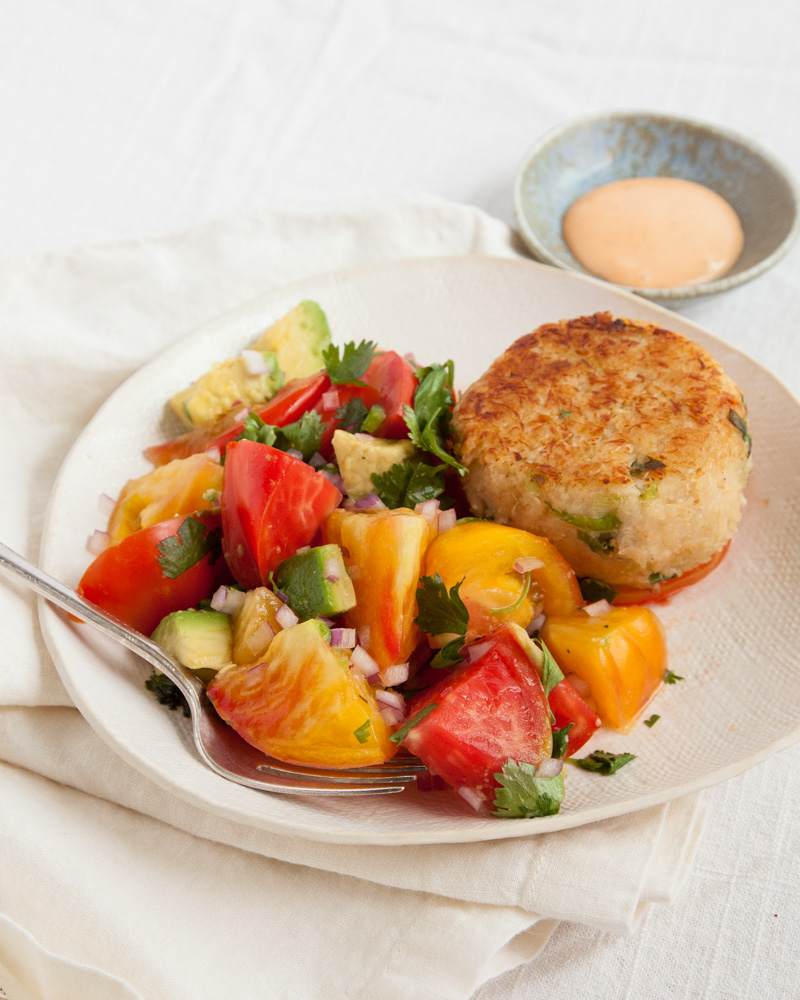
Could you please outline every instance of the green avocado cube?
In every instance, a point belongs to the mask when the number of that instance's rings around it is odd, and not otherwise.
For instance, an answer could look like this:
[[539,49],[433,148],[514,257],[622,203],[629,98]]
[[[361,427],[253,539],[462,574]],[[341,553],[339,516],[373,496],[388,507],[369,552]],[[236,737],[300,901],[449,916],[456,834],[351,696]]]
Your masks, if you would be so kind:
[[344,563],[340,547],[334,543],[313,548],[284,560],[274,573],[275,586],[286,595],[288,603],[301,620],[320,617],[332,617],[343,613],[355,606],[356,600],[353,585]]
[[262,334],[253,346],[255,350],[273,352],[277,357],[279,365],[287,380],[307,377],[325,368],[323,350],[331,344],[331,334],[325,313],[316,302],[305,300]]
[[190,609],[171,613],[161,620],[151,637],[162,649],[184,666],[200,674],[204,680],[215,673],[218,668],[231,662],[233,650],[231,622],[229,616],[215,611]]

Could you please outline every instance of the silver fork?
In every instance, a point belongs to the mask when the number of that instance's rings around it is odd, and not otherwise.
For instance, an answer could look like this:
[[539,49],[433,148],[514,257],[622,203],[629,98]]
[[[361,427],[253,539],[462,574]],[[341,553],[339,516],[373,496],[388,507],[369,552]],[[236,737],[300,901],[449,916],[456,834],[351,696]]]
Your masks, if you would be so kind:
[[200,759],[221,777],[261,791],[301,795],[374,795],[400,792],[426,768],[417,758],[405,757],[377,765],[341,770],[297,766],[278,761],[261,753],[236,734],[216,713],[199,679],[146,636],[132,629],[91,602],[87,601],[0,542],[0,569],[20,579],[31,589],[130,649],[171,679],[185,696],[190,710],[193,737]]

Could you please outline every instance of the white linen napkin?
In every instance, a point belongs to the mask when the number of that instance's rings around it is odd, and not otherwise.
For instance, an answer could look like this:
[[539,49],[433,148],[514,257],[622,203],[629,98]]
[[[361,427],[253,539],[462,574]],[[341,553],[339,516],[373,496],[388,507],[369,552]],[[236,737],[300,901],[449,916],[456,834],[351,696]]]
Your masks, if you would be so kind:
[[[177,800],[115,757],[72,706],[40,638],[33,596],[4,578],[0,590],[0,628],[6,653],[0,668],[0,786],[12,808],[0,811],[4,864],[0,869],[0,915],[23,930],[0,933],[0,988],[4,966],[32,997],[46,996],[46,970],[58,959],[119,981],[119,994],[152,998],[333,996],[359,998],[381,992],[393,998],[468,997],[486,980],[535,956],[560,918],[611,931],[630,930],[647,904],[671,900],[688,872],[702,826],[703,812],[697,796],[571,831],[481,844],[374,847],[313,843],[248,828]],[[82,249],[0,264],[0,314],[3,323],[0,409],[6,429],[6,467],[15,471],[0,498],[3,541],[35,561],[52,479],[75,437],[106,396],[138,366],[190,330],[253,297],[304,276],[384,259],[479,252],[512,257],[518,250],[510,229],[476,209],[421,196],[272,211],[216,223],[171,238]],[[7,951],[14,934],[27,935],[25,968]],[[85,986],[86,998],[112,996],[107,986]]]

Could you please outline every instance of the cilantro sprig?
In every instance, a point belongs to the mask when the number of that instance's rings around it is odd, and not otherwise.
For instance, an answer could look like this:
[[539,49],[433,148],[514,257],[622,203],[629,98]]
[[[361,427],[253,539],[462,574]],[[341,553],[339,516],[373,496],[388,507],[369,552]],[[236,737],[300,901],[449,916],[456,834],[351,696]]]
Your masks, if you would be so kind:
[[335,412],[335,417],[339,422],[339,429],[352,433],[360,431],[368,414],[367,408],[361,398],[356,396],[348,400],[345,405],[338,408]]
[[164,539],[156,545],[159,555],[157,561],[162,570],[162,575],[171,579],[177,578],[197,563],[206,555],[212,553],[210,560],[212,566],[221,553],[221,528],[210,529],[201,521],[188,517],[182,523],[175,534]]
[[242,432],[233,440],[247,440],[266,445],[285,451],[291,448],[300,451],[306,461],[319,450],[327,424],[321,418],[318,412],[311,410],[306,412],[296,421],[283,427],[266,424],[256,413],[251,411],[245,419]]
[[505,818],[518,818],[539,817],[557,814],[564,797],[564,784],[563,773],[553,777],[538,776],[535,765],[509,758],[503,766],[502,771],[493,775],[500,785],[496,790],[493,815]]
[[433,702],[425,706],[418,712],[412,716],[394,733],[389,738],[391,742],[398,744],[402,743],[412,728],[424,719],[429,714],[438,707],[438,702]]
[[358,345],[353,341],[346,343],[341,350],[337,346],[330,344],[322,353],[326,370],[332,384],[347,384],[363,386],[367,384],[361,380],[374,357],[377,346],[374,342],[362,340]]
[[628,763],[635,759],[635,755],[629,753],[615,754],[601,750],[597,750],[583,758],[566,758],[569,763],[588,771],[594,772],[604,775],[610,775],[615,773]]
[[353,734],[360,744],[364,744],[369,740],[372,723],[369,717],[365,722],[354,731]]
[[575,723],[571,722],[561,728],[553,730],[552,735],[552,758],[564,758],[568,746],[568,741],[569,731],[574,727]]
[[677,674],[670,670],[667,670],[664,675],[663,679],[664,683],[669,684],[675,684],[676,682],[684,680],[683,676]]
[[463,579],[448,590],[441,577],[438,573],[431,576],[420,577],[417,593],[418,615],[414,620],[421,631],[430,635],[452,634],[456,636],[440,650],[437,658],[442,666],[458,662],[465,640],[469,618],[469,613],[459,594]]
[[174,682],[164,674],[154,672],[145,681],[145,686],[154,696],[159,703],[173,711],[181,708],[185,717],[190,717],[190,710],[186,698]]
[[419,383],[415,392],[413,408],[404,405],[404,418],[412,441],[419,449],[437,456],[440,460],[456,469],[462,476],[468,470],[448,452],[448,444],[452,436],[451,413],[454,402],[453,385],[453,362],[449,361],[444,365],[434,364],[417,370]]
[[444,466],[431,466],[421,462],[407,461],[403,463],[396,463],[384,474],[373,473],[371,477],[375,491],[387,507],[395,509],[401,507],[414,508],[417,503],[436,498],[443,493],[445,486],[444,480],[440,473]]

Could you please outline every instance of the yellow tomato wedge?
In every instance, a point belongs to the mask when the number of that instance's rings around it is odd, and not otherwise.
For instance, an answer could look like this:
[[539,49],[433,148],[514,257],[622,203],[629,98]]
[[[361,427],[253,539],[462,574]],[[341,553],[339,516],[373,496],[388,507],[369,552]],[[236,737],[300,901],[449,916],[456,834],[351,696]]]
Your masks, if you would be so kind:
[[[503,625],[514,624],[526,627],[537,613],[564,614],[579,608],[583,602],[575,574],[557,550],[548,540],[523,530],[487,521],[476,520],[459,524],[439,536],[428,548],[425,559],[425,575],[438,574],[449,589],[463,580],[459,594],[469,612],[467,641],[491,633]],[[532,557],[541,563],[530,571],[530,584],[526,592],[525,574],[514,570],[514,561]]]
[[260,663],[246,665],[232,665],[222,668],[208,687],[207,693],[220,715],[245,740],[266,754],[287,762],[336,768],[374,764],[391,758],[396,750],[370,687],[359,673],[349,667],[347,654],[331,649],[314,621],[310,620],[277,633]]
[[662,683],[667,663],[666,637],[662,624],[653,612],[644,607],[613,607],[601,614],[592,617],[582,610],[566,615],[555,615],[547,618],[541,632],[542,638],[565,675],[576,674],[589,686],[590,693],[587,700],[606,725],[625,732],[629,731]]
[[208,490],[222,490],[223,467],[206,454],[200,453],[184,459],[177,459],[127,483],[120,494],[109,520],[110,542],[117,542],[138,530],[177,515],[185,515],[215,506],[212,502],[204,499],[204,495]]
[[429,526],[424,516],[404,508],[390,510],[368,511],[334,510],[323,525],[323,540],[337,544],[342,548],[345,564],[352,578],[357,605],[343,616],[346,626],[362,630],[368,626],[369,632],[360,631],[360,641],[382,670],[390,666],[406,662],[417,644],[419,633],[414,621],[416,614],[416,592],[424,555],[429,539]]
[[247,592],[241,606],[232,616],[233,648],[232,660],[238,664],[251,664],[264,655],[276,633],[283,629],[276,616],[283,603],[272,591],[264,587],[260,587]]

